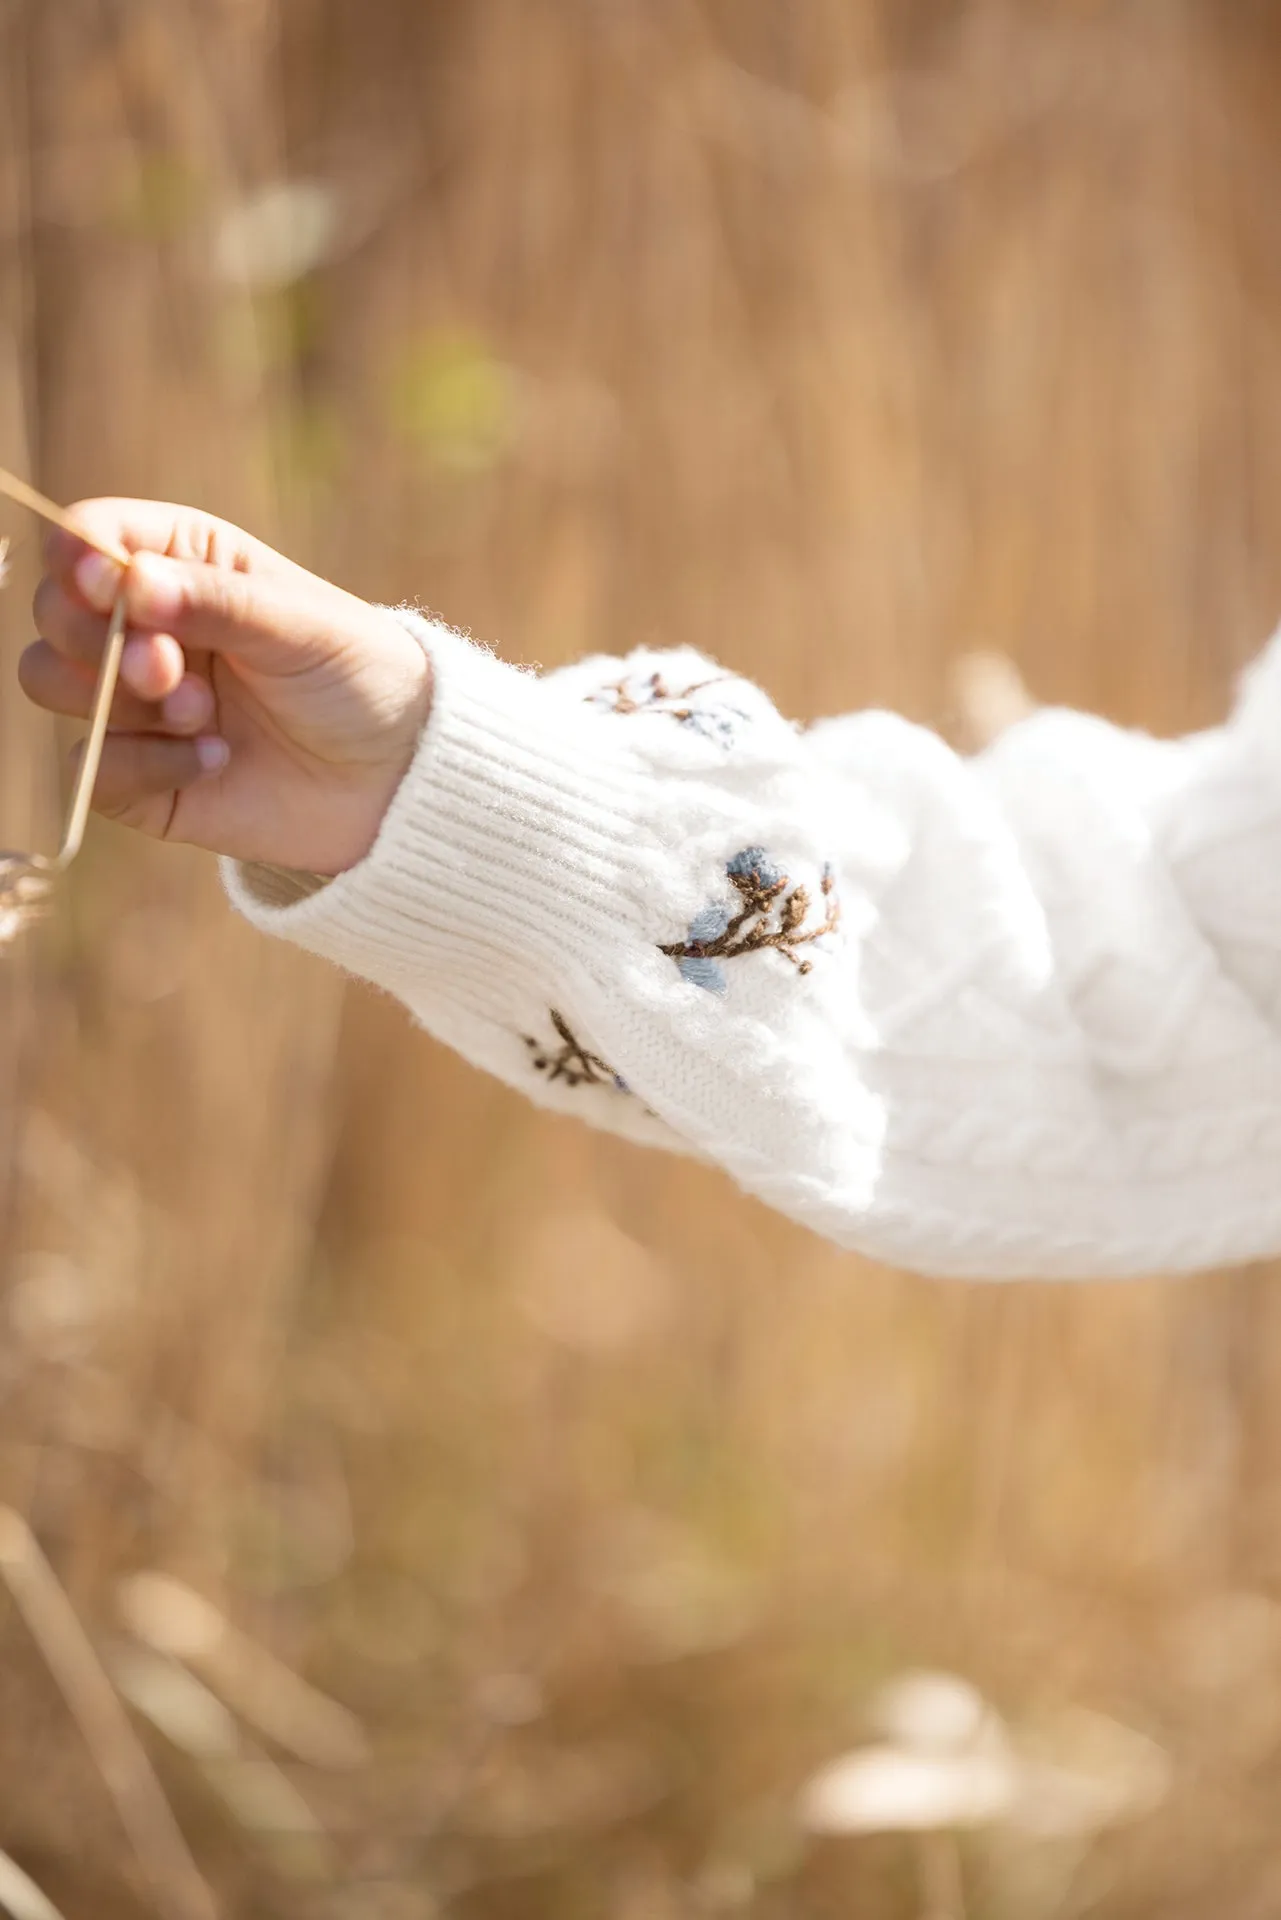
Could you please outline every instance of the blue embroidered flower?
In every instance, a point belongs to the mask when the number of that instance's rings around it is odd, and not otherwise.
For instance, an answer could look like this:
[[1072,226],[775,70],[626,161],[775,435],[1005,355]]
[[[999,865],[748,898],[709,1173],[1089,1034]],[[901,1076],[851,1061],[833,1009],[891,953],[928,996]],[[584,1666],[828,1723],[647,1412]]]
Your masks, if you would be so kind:
[[726,873],[732,879],[743,880],[753,884],[758,889],[769,890],[786,884],[786,876],[768,858],[763,848],[755,846],[740,850],[727,864]]
[[676,955],[680,974],[688,983],[713,993],[724,994],[727,989],[726,976],[715,960],[703,956],[691,954]]

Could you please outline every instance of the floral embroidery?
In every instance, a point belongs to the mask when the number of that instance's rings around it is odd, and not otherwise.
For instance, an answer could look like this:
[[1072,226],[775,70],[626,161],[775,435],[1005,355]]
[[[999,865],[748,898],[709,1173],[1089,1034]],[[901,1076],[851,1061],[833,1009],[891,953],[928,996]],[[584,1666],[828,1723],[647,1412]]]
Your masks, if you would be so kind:
[[559,1047],[547,1046],[528,1035],[522,1037],[532,1056],[532,1065],[552,1082],[563,1079],[570,1088],[585,1084],[609,1086],[623,1093],[631,1092],[626,1083],[605,1061],[586,1049],[574,1034],[561,1014],[554,1008],[549,1010],[549,1017],[561,1043]]
[[726,748],[732,745],[740,728],[748,722],[749,716],[740,709],[723,702],[689,704],[709,688],[729,683],[731,675],[718,675],[678,691],[669,689],[658,671],[646,677],[633,676],[599,689],[587,696],[589,702],[606,711],[626,716],[644,712],[660,713],[669,716],[679,724]]
[[797,957],[796,949],[837,930],[840,912],[831,865],[823,866],[820,885],[826,908],[823,923],[807,928],[805,924],[811,905],[809,890],[802,884],[789,887],[788,878],[758,846],[741,850],[727,863],[726,872],[739,897],[739,911],[713,902],[699,911],[690,921],[684,941],[660,947],[662,952],[675,960],[685,981],[708,991],[724,994],[728,982],[719,961],[766,949],[778,951],[803,975],[812,970],[813,960]]

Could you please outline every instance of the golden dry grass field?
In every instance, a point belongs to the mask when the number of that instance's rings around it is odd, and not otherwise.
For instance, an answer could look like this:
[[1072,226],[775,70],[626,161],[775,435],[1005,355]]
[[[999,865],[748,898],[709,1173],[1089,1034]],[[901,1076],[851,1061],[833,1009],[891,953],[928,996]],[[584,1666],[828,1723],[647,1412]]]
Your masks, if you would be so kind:
[[[140,844],[100,823],[55,916],[0,964],[0,1498],[21,1518],[0,1531],[0,1847],[73,1920],[181,1920],[208,1907],[240,1920],[1272,1920],[1281,1910],[1281,1309],[1275,1270],[1125,1287],[959,1287],[873,1269],[768,1215],[716,1176],[537,1114],[424,1039],[398,1009],[232,922],[207,857]],[[522,662],[690,642],[759,677],[797,718],[884,702],[956,734],[955,661],[978,648],[1009,655],[1037,695],[1166,732],[1210,722],[1281,606],[1281,15],[1261,0],[59,0],[0,0],[0,457],[60,498],[130,491],[208,505],[370,598],[417,597]],[[936,1743],[975,1708],[964,1688],[903,1689],[916,1669],[959,1675],[990,1705],[963,1756],[972,1787],[998,1716],[1040,1783],[1016,1805],[939,1814],[930,1833],[816,1832],[814,1776],[885,1723]],[[49,844],[68,745],[15,692],[39,550],[35,525],[4,508],[13,573],[0,602],[0,842]],[[0,1904],[41,1915],[0,1860]]]

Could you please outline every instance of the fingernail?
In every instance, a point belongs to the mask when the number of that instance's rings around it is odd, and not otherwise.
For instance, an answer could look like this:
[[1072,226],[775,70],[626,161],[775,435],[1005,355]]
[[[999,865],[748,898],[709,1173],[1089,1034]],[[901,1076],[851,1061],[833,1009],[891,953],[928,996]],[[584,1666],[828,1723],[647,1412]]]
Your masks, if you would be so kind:
[[151,697],[150,685],[153,657],[152,645],[149,639],[139,637],[126,640],[121,657],[121,677],[130,688],[144,699]]
[[161,711],[164,719],[171,727],[192,728],[209,718],[212,700],[209,689],[204,682],[189,676],[163,700]]
[[130,616],[135,625],[162,628],[181,612],[184,600],[182,571],[179,564],[165,557],[146,553],[135,556],[131,570],[130,591]]
[[217,736],[205,736],[195,741],[195,749],[198,762],[203,773],[212,774],[221,771],[228,763],[230,756],[230,750],[226,741]]
[[121,576],[121,568],[103,555],[90,550],[77,562],[74,571],[77,587],[90,606],[101,612],[110,612],[119,591]]

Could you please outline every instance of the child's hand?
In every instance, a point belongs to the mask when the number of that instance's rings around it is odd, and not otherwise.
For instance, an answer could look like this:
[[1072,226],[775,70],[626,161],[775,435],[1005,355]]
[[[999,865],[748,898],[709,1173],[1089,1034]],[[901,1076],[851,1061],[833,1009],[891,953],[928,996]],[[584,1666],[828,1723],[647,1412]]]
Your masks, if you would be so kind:
[[[225,522],[191,509],[143,501],[103,499],[82,503],[72,510],[86,528],[138,555],[127,579],[130,632],[94,800],[98,810],[157,836],[189,842],[240,858],[333,876],[367,854],[411,758],[431,703],[430,665],[421,647],[391,616],[311,574]],[[72,536],[54,530],[33,608],[40,639],[21,657],[20,682],[30,698],[56,713],[86,717],[121,570]]]

